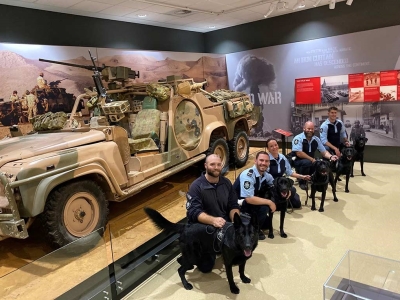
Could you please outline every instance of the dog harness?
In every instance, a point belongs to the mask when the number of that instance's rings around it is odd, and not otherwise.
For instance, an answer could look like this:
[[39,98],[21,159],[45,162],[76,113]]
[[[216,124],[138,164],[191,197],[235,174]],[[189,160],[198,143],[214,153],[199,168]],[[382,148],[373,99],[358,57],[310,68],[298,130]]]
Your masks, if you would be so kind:
[[[229,228],[233,227],[233,223],[229,222],[226,222],[222,228],[217,229],[217,231],[214,238],[213,245],[213,250],[218,253],[219,252],[221,252],[225,237],[227,232]],[[214,233],[214,231],[210,232],[208,230],[209,225],[206,229],[207,231],[207,233],[212,234]]]

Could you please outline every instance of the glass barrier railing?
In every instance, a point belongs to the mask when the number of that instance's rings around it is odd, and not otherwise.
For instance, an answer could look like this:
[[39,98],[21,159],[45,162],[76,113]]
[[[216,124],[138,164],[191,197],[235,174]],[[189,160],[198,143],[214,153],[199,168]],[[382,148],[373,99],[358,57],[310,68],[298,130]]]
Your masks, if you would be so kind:
[[102,236],[104,229],[100,229],[82,239],[74,242],[24,266],[0,278],[0,299],[32,299],[35,297],[39,297],[44,300],[49,299],[65,299],[61,296],[78,286],[83,282],[86,282],[85,288],[78,292],[85,299],[85,293],[96,288],[96,281],[91,287],[89,280],[95,273],[98,276],[97,281],[99,282],[109,278],[108,266],[109,264],[106,245],[105,241]]

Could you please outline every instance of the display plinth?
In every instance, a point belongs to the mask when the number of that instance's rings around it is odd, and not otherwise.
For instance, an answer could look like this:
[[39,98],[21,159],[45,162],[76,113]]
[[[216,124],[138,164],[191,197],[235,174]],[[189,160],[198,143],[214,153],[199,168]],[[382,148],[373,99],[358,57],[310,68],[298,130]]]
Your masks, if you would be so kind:
[[355,251],[348,251],[341,260],[324,285],[324,300],[332,299],[337,300],[341,299],[352,300],[356,300],[360,299],[367,300],[383,300],[400,299],[400,261],[392,260]]

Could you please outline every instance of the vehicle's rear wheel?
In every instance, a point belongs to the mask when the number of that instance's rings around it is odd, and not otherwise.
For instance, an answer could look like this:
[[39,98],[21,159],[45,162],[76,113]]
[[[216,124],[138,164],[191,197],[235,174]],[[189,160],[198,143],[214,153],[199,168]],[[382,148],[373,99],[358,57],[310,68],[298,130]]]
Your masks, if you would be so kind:
[[248,159],[249,155],[249,142],[247,134],[243,131],[235,131],[235,134],[233,139],[229,142],[230,156],[230,161],[236,165],[236,167],[240,168],[244,166],[246,163]]
[[[79,244],[91,245],[97,242],[102,235],[103,231],[98,229],[104,228],[107,222],[108,210],[108,202],[100,186],[95,182],[88,180],[77,181],[63,185],[53,190],[50,194],[47,200],[42,217],[44,221],[42,225],[44,229],[48,234],[47,236],[53,246],[57,248],[62,247],[80,238],[84,237]],[[99,232],[95,234],[89,234],[95,231]]]
[[208,150],[207,155],[211,154],[215,154],[221,157],[222,165],[221,175],[223,175],[228,172],[229,168],[229,148],[227,143],[225,139],[223,138],[212,138],[210,141],[210,146]]

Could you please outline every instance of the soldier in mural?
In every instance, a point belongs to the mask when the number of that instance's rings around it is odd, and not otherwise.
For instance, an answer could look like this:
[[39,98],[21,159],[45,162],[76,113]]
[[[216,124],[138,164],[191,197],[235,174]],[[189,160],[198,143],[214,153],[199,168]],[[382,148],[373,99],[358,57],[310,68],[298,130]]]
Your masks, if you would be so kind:
[[249,90],[254,105],[261,107],[261,113],[259,121],[254,130],[253,136],[262,137],[268,137],[272,130],[270,126],[266,122],[263,115],[263,109],[264,103],[261,102],[259,98],[261,94],[260,91],[260,86],[267,86],[269,90],[276,90],[276,81],[275,83],[276,76],[273,65],[264,58],[251,55],[246,55],[238,63],[233,84],[233,89],[236,91],[244,91]]
[[18,103],[19,99],[18,93],[15,89],[10,97],[11,104],[12,110],[16,109],[16,107]]
[[360,126],[360,121],[358,120],[356,120],[352,129],[351,130],[350,137],[350,141],[355,141],[356,137],[362,136],[364,137],[366,136],[363,127]]
[[37,85],[39,89],[45,89],[47,87],[47,83],[45,79],[44,80],[44,75],[42,71],[37,78]]
[[35,95],[28,90],[26,92],[26,97],[28,109],[28,118],[29,120],[36,116],[37,112],[37,99]]

